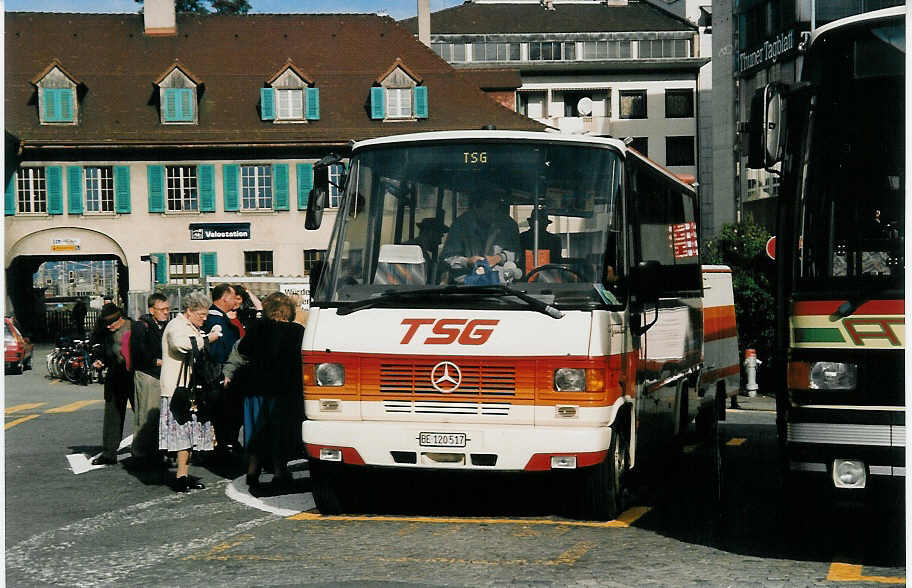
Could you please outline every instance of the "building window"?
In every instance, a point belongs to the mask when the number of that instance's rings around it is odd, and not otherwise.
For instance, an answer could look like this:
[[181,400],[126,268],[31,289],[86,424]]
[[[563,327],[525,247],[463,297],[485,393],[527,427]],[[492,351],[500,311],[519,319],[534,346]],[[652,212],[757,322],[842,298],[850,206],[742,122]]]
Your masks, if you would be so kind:
[[[610,116],[610,109],[606,108],[606,103],[607,91],[597,91],[584,90],[582,91],[564,91],[563,96],[564,112],[563,116],[568,117]],[[584,97],[589,99],[589,111],[579,111],[580,102]]]
[[476,62],[491,61],[516,61],[520,60],[520,43],[472,43],[472,60]]
[[200,257],[199,253],[173,253],[169,255],[169,283],[182,285],[189,284],[200,284]]
[[279,89],[275,89],[277,106],[277,119],[286,120],[299,120],[304,118],[304,110],[305,102],[304,89]]
[[17,178],[18,210],[19,214],[38,213],[47,213],[47,186],[45,172],[45,168],[41,167],[24,167],[19,169]]
[[663,40],[640,40],[638,43],[638,56],[641,58],[672,58],[691,57],[690,52],[690,41],[683,39],[667,39]]
[[85,209],[86,213],[109,213],[114,212],[114,184],[112,167],[108,166],[102,167],[84,167],[85,179]]
[[432,49],[441,57],[448,62],[466,62],[466,47],[465,43],[432,43]]
[[546,41],[542,42],[529,42],[529,60],[534,61],[543,61],[567,59],[571,60],[575,59],[575,43],[563,43],[555,41]]
[[271,210],[273,206],[272,191],[271,165],[241,165],[242,194],[243,210]]
[[694,141],[694,136],[677,136],[675,137],[666,137],[666,166],[695,166]]
[[245,275],[254,275],[271,276],[273,272],[273,255],[272,251],[246,251],[244,254]]
[[329,189],[329,208],[338,208],[342,192],[339,186],[342,186],[344,170],[344,164],[334,164],[329,167],[329,178],[330,182]]
[[412,115],[412,88],[385,88],[386,100],[386,114],[388,118],[410,118]]
[[199,211],[199,206],[197,180],[197,170],[195,166],[166,166],[167,188],[167,208],[169,212],[192,211]]
[[547,116],[547,109],[546,100],[547,96],[545,92],[519,92],[517,95],[517,109],[520,114],[534,119],[542,118]]
[[619,117],[622,119],[640,119],[647,118],[647,95],[646,90],[623,90],[619,92]]
[[648,157],[648,137],[633,137],[629,144],[629,146],[639,152],[644,156]]
[[42,106],[41,111],[43,114],[42,123],[73,123],[75,119],[74,116],[75,109],[74,104],[74,99],[75,93],[73,88],[41,88],[40,93],[42,97]]
[[582,59],[587,60],[627,58],[631,58],[631,41],[586,41],[582,43]]
[[315,264],[322,261],[325,257],[325,250],[312,249],[310,250],[304,250],[304,269],[306,273],[310,274],[312,271]]
[[666,90],[665,95],[665,110],[666,118],[690,118],[694,116],[694,92],[690,89],[682,90]]
[[168,123],[175,122],[179,123],[186,122],[194,122],[195,118],[195,90],[190,88],[164,88],[164,121]]

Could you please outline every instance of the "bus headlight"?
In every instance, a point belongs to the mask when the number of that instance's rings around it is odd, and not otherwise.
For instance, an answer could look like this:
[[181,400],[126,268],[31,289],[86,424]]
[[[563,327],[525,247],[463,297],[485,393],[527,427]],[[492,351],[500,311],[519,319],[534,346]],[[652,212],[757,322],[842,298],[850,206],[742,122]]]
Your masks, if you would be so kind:
[[336,363],[320,363],[315,365],[315,377],[317,386],[342,386],[345,382],[345,371],[343,365]]
[[857,381],[857,368],[856,364],[835,362],[816,362],[811,365],[810,374],[810,388],[822,390],[855,390]]
[[560,368],[555,370],[554,375],[554,389],[558,391],[567,391],[578,392],[587,390],[586,374],[586,370],[582,368]]

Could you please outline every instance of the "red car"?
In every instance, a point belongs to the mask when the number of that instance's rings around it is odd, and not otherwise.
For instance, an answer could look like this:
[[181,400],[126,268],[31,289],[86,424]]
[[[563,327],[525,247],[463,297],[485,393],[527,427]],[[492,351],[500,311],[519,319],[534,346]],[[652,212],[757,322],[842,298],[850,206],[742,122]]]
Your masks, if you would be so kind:
[[29,339],[22,335],[12,318],[6,316],[5,323],[4,350],[6,373],[21,373],[27,369],[31,369],[31,365],[33,346]]

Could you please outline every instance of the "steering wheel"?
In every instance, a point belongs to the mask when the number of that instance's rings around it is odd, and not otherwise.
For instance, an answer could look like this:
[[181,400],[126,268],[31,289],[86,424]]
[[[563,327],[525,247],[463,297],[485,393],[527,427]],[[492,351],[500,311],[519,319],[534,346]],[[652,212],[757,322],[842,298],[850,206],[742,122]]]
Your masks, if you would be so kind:
[[536,281],[535,276],[542,271],[552,269],[560,270],[569,274],[575,278],[573,281],[578,282],[584,281],[582,275],[575,269],[572,266],[564,264],[552,264],[548,263],[537,267],[529,271],[526,275],[525,282],[531,282]]

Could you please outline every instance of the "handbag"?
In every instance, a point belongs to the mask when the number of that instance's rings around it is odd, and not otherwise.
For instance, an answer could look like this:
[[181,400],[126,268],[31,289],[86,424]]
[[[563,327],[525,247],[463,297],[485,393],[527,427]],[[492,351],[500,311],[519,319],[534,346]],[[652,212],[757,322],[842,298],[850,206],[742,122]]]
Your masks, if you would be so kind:
[[188,376],[190,360],[190,352],[183,357],[176,387],[169,403],[169,409],[175,421],[181,426],[191,419],[191,406],[193,402],[191,389],[188,383]]

